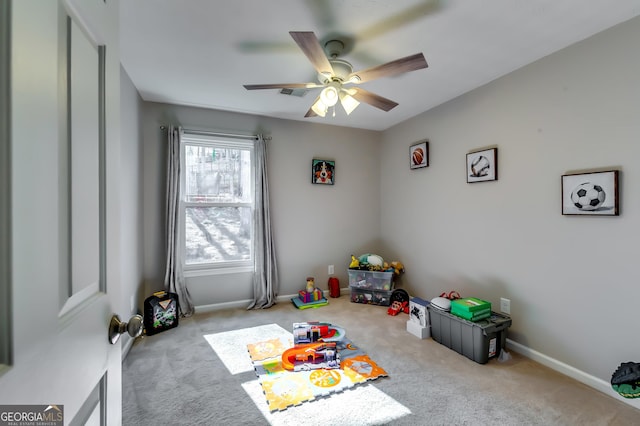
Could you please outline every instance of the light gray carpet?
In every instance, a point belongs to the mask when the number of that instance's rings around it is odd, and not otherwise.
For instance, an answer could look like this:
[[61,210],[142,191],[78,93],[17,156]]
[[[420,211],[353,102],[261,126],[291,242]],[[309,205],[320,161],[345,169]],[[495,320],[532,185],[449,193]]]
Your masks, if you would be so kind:
[[[290,303],[282,302],[270,309],[255,311],[232,309],[203,314],[182,320],[178,327],[154,336],[139,338],[123,363],[123,425],[359,425],[373,424],[420,425],[640,425],[640,411],[512,352],[510,361],[501,363],[494,359],[482,366],[430,339],[422,340],[406,332],[407,315],[388,316],[385,307],[354,304],[344,295],[321,308],[298,310]],[[341,394],[311,402],[277,413],[267,413],[252,400],[260,390],[254,370],[232,373],[203,336],[271,324],[290,330],[294,322],[315,320],[328,322],[344,327],[348,337],[358,343],[389,375]],[[339,422],[313,413],[323,413],[348,401],[370,400],[366,410],[349,412]],[[395,419],[368,415],[391,405],[398,407]],[[368,385],[373,393],[366,393]]]

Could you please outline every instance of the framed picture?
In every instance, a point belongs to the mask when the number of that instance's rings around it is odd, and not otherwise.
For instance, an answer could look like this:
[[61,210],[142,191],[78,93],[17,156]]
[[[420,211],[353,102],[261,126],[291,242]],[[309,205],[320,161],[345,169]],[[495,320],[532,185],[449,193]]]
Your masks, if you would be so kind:
[[619,215],[618,170],[612,170],[609,171],[570,174],[561,176],[562,208],[562,215],[584,215],[615,216]]
[[468,153],[466,157],[466,165],[467,183],[481,182],[486,181],[493,181],[498,179],[498,165],[497,148],[492,148]]
[[312,183],[314,184],[333,185],[335,181],[335,161],[318,159],[312,159]]
[[428,141],[423,141],[410,146],[410,169],[414,169],[421,168],[429,166],[429,148]]

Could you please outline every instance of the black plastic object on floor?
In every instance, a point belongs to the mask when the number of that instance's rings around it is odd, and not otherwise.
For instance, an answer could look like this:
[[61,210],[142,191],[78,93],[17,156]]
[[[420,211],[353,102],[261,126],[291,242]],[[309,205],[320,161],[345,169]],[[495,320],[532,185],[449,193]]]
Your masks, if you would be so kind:
[[613,374],[611,380],[612,388],[622,396],[626,398],[636,398],[640,397],[640,363],[626,362],[621,364]]
[[144,325],[146,335],[150,336],[158,333],[178,326],[179,318],[179,303],[177,294],[163,291],[155,293],[144,301]]
[[407,291],[403,289],[394,289],[392,293],[391,298],[391,302],[397,301],[401,303],[406,302],[408,303],[411,300]]
[[429,313],[431,325],[431,335],[434,340],[478,363],[485,364],[490,359],[498,356],[505,345],[507,332],[512,323],[511,317],[493,311],[489,318],[473,322],[464,319],[434,307],[431,303],[427,308]]

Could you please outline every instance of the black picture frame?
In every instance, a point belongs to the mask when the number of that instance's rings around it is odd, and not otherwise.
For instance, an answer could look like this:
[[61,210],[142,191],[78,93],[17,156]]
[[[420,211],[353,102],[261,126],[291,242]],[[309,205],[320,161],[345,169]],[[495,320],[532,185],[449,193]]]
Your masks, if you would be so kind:
[[313,159],[312,162],[312,167],[311,180],[312,184],[329,185],[334,185],[335,181],[335,160]]
[[466,171],[467,183],[483,182],[488,181],[494,181],[498,179],[498,148],[489,148],[468,153],[466,156]]
[[410,169],[417,169],[427,167],[429,166],[429,144],[428,139],[411,145],[409,151],[409,155]]
[[566,174],[561,176],[562,212],[563,215],[614,216],[619,216],[619,170],[608,170],[606,171],[600,171]]

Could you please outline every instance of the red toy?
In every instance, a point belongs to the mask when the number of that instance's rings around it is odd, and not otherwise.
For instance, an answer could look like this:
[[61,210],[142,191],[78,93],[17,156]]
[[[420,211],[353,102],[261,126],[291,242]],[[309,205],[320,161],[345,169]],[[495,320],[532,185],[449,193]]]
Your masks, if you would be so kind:
[[309,344],[297,345],[288,349],[282,354],[282,367],[291,371],[306,371],[314,369],[326,369],[339,368],[340,364],[339,354],[337,350],[335,342],[318,342]]
[[401,312],[409,313],[409,295],[406,290],[400,289],[396,289],[392,292],[391,299],[391,304],[387,312],[390,315],[394,316]]
[[328,281],[328,285],[330,294],[330,297],[335,298],[336,298],[340,296],[340,286],[338,278],[334,277],[330,277]]
[[399,302],[401,301],[393,301],[387,312],[389,316],[390,315],[395,316],[401,312],[403,312],[407,314],[409,313],[409,303],[405,301]]
[[443,297],[450,300],[454,300],[459,299],[461,298],[460,293],[454,290],[447,293],[446,292],[441,294],[440,297]]

